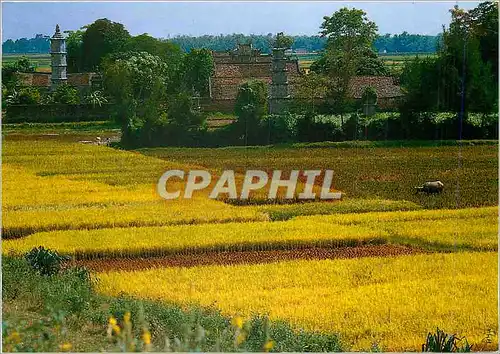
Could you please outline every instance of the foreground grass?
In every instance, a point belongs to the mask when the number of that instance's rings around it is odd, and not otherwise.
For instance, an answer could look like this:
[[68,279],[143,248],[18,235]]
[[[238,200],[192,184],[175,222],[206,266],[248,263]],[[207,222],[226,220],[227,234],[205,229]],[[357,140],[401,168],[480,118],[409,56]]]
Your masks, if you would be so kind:
[[[26,345],[37,342],[36,335],[26,330],[28,325],[27,321],[33,322],[37,319],[45,319],[45,323],[52,324],[48,319],[53,319],[56,315],[64,317],[63,325],[68,332],[61,337],[54,338],[54,328],[47,327],[47,342],[54,341],[53,346],[45,346],[43,351],[60,351],[59,346],[62,342],[72,344],[72,351],[121,351],[116,344],[108,341],[106,337],[106,327],[110,316],[121,319],[125,313],[130,310],[138,337],[142,326],[146,326],[151,332],[154,349],[164,351],[166,337],[173,344],[177,338],[184,343],[191,344],[194,340],[191,329],[200,324],[205,330],[204,340],[197,344],[200,351],[234,351],[234,329],[230,324],[231,319],[224,316],[215,308],[183,307],[169,303],[141,300],[115,294],[104,296],[96,293],[90,280],[83,272],[73,268],[52,277],[41,276],[31,270],[24,260],[4,256],[2,264],[3,316],[4,326],[3,348],[6,349],[7,338],[15,331],[20,333],[22,340],[21,351],[30,351],[36,348]],[[341,351],[346,349],[335,335],[321,334],[313,332],[296,332],[285,322],[276,321],[271,323],[268,330],[271,339],[275,341],[274,351],[302,352],[307,351]],[[266,325],[263,317],[253,317],[249,322],[251,329],[245,341],[238,349],[246,351],[262,351],[262,343]]]
[[[374,343],[389,351],[407,351],[420,350],[423,336],[437,327],[444,328],[477,344],[476,351],[489,331],[498,332],[497,289],[497,253],[465,253],[420,255],[389,258],[366,258],[346,260],[290,261],[269,264],[225,266],[208,266],[188,268],[167,268],[138,271],[99,273],[98,290],[106,294],[115,294],[122,291],[137,298],[171,301],[189,306],[195,305],[208,306],[215,304],[226,315],[242,314],[249,317],[255,313],[269,315],[272,320],[285,320],[298,329],[318,331],[322,333],[338,333],[353,351],[368,348]],[[494,337],[490,350],[496,347],[498,338]]]

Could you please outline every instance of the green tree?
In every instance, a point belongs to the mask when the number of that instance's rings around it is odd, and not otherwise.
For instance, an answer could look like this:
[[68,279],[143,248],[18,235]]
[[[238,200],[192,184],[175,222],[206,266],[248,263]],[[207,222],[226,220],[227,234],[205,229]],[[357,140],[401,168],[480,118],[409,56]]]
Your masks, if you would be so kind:
[[134,134],[136,128],[137,100],[134,96],[133,79],[133,74],[131,69],[127,63],[123,60],[118,60],[114,62],[110,61],[104,61],[103,66],[103,83],[106,94],[111,98],[115,108],[114,109],[115,120],[121,125],[122,136],[121,141],[124,146],[133,145],[136,140]]
[[285,35],[284,32],[279,32],[276,36],[273,45],[274,48],[283,48],[288,49],[292,47],[294,40],[292,37],[288,36]]
[[[457,7],[452,10],[453,22],[464,25],[468,28],[469,34],[479,39],[479,49],[483,62],[491,64],[493,73],[497,82],[498,78],[498,2],[490,1],[481,2],[477,7],[468,11],[461,10]],[[450,26],[450,30],[452,30],[452,26]]]
[[199,133],[203,131],[205,127],[205,116],[200,112],[193,109],[192,97],[183,91],[177,94],[169,96],[168,101],[168,106],[166,123],[164,126],[162,136],[170,145],[183,146],[190,146],[198,144],[197,139]]
[[143,126],[151,125],[151,121],[160,116],[165,100],[167,81],[168,65],[158,57],[145,52],[124,54],[127,59],[107,60],[103,62],[104,74],[104,86],[107,94],[113,99],[116,106],[115,116],[122,126],[122,141],[124,145],[131,146],[141,143],[137,140]]
[[35,68],[35,64],[31,62],[29,58],[27,56],[23,56],[14,63],[14,67],[17,72],[22,72],[27,73],[34,72],[36,67]]
[[126,50],[134,52],[146,52],[153,55],[157,55],[160,43],[157,39],[152,37],[146,33],[140,35],[131,37],[126,44]]
[[300,111],[309,111],[315,113],[318,107],[326,95],[328,85],[328,81],[325,75],[314,72],[311,72],[307,75],[300,77],[299,82],[295,87],[295,106]]
[[267,98],[268,98],[267,86],[263,81],[257,80],[250,80],[245,82],[238,87],[238,92],[235,105],[235,112],[238,118],[236,124],[238,132],[244,141],[245,145],[252,144],[257,144],[260,140],[260,128],[264,117],[267,112],[268,102]]
[[209,96],[209,81],[214,69],[213,59],[210,51],[206,49],[192,49],[189,53],[184,56],[182,64],[181,73],[182,80],[181,81],[184,88],[187,92],[193,93],[195,92],[201,96]]
[[83,72],[83,45],[82,47],[83,40],[83,36],[87,27],[83,27],[76,31],[64,31],[67,35],[66,39],[67,61],[67,68],[68,72],[72,73]]
[[[498,25],[498,4],[481,3],[475,8],[468,11],[461,9],[457,6],[450,10],[452,19],[449,28],[443,32],[443,42],[439,53],[445,67],[450,68],[455,73],[454,80],[450,83],[456,87],[455,100],[452,100],[450,106],[460,110],[462,94],[465,99],[465,109],[480,112],[488,112],[496,110],[498,91],[498,28],[491,29],[492,23]],[[487,42],[491,47],[481,47]],[[497,56],[492,61],[491,55]],[[465,83],[462,89],[462,79]],[[496,38],[494,44],[492,38]]]
[[[483,10],[481,17],[488,17],[484,12],[486,8],[492,11],[496,7],[485,6],[481,3],[478,8],[467,11],[456,6],[451,11],[452,20],[448,29],[444,29],[437,58],[416,59],[406,63],[401,78],[401,83],[407,93],[402,109],[406,112],[439,111],[452,111],[459,112],[462,108],[462,97],[464,111],[489,113],[497,110],[498,100],[498,87],[493,65],[489,59],[484,57],[481,45],[483,38],[492,35],[487,31],[479,30],[483,25],[477,14],[479,8]],[[498,42],[495,49],[487,49],[493,52],[498,49]],[[494,14],[498,17],[498,13]]]
[[100,65],[103,58],[107,55],[123,51],[130,37],[129,33],[122,24],[113,22],[105,18],[103,19],[99,19],[87,27],[82,36],[82,69],[89,71],[95,70]]
[[342,8],[330,16],[325,16],[321,28],[321,35],[328,39],[323,59],[312,69],[325,73],[329,78],[328,98],[339,113],[345,112],[351,105],[349,94],[349,84],[352,77],[359,74],[368,75],[379,75],[383,64],[377,64],[378,59],[372,48],[378,29],[375,23],[369,20],[363,10]]
[[389,71],[384,63],[375,52],[371,49],[366,48],[362,53],[359,59],[356,70],[356,75],[365,76],[384,76],[389,75]]
[[192,137],[199,131],[203,123],[202,116],[192,110],[191,98],[187,93],[169,89],[172,83],[169,79],[169,66],[160,57],[144,52],[137,53],[127,52],[118,59],[107,58],[104,62],[104,85],[107,93],[114,101],[116,108],[115,114],[122,127],[122,144],[127,147],[173,145],[191,144],[193,141]]

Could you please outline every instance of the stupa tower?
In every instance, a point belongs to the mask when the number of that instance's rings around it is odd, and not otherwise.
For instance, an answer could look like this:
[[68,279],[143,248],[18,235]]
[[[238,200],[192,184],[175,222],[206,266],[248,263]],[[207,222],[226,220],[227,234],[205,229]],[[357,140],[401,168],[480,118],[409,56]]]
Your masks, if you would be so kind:
[[271,114],[278,114],[282,113],[286,107],[286,103],[290,98],[288,90],[288,78],[286,65],[287,61],[284,48],[273,48],[272,53],[272,65],[271,63],[272,80],[270,85],[269,106],[269,110]]
[[51,38],[51,66],[52,70],[51,79],[51,90],[55,89],[58,85],[63,84],[67,82],[67,73],[66,50],[66,46],[65,39],[60,30],[59,25],[56,25],[55,33]]

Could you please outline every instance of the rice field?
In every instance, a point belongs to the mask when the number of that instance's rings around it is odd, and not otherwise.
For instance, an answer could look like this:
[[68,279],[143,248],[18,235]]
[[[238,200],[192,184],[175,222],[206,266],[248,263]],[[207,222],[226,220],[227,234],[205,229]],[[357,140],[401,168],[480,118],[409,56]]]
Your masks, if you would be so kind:
[[291,261],[257,265],[209,266],[186,268],[168,268],[136,271],[99,273],[99,290],[107,294],[116,294],[123,292],[138,297],[143,297],[190,305],[217,306],[228,315],[238,314],[247,317],[256,312],[269,315],[272,320],[287,320],[297,329],[341,334],[341,338],[352,345],[353,350],[367,349],[375,342],[388,350],[397,351],[420,350],[423,335],[439,326],[459,335],[466,335],[471,342],[480,342],[490,328],[497,329],[497,253],[457,253],[451,254],[418,255],[392,258],[365,258],[345,260]]
[[[338,336],[349,350],[369,350],[374,344],[387,351],[420,350],[426,335],[437,327],[465,337],[479,348],[494,348],[498,343],[497,306],[498,190],[498,145],[463,145],[461,165],[458,169],[458,147],[301,147],[198,149],[150,149],[123,151],[104,146],[78,143],[70,133],[46,138],[29,130],[20,135],[7,133],[2,151],[3,255],[19,256],[39,245],[71,256],[74,264],[88,267],[99,281],[97,290],[104,295],[126,294],[135,298],[156,300],[187,309],[191,307],[215,308],[228,318],[236,316],[268,315],[271,321],[285,321],[297,332],[326,333]],[[235,169],[238,186],[246,169],[274,170],[334,169],[334,189],[343,192],[343,200],[269,203],[264,192],[253,195],[252,202],[243,204],[207,198],[209,190],[196,192],[193,199],[163,200],[156,193],[157,180],[167,169],[205,169],[217,176],[225,169]],[[415,195],[413,187],[428,179],[441,179],[446,185],[442,195]],[[487,347],[482,344],[487,333],[495,333]],[[184,184],[178,181],[168,185],[183,190]],[[91,129],[84,134],[98,134]]]
[[[279,169],[286,173],[292,170],[323,169],[334,170],[333,188],[342,191],[346,199],[381,199],[411,202],[426,208],[457,208],[489,206],[498,205],[498,145],[464,146],[383,147],[364,147],[360,144],[349,148],[339,147],[286,147],[233,147],[214,149],[189,149],[163,148],[138,150],[143,154],[168,161],[200,166],[215,171],[231,169],[240,174],[249,169],[259,169],[267,171]],[[414,187],[431,180],[441,180],[445,186],[445,192],[431,197],[415,193]]]
[[263,222],[249,222],[213,223],[194,225],[187,225],[156,227],[148,227],[106,228],[98,230],[87,230],[39,232],[19,239],[3,241],[3,253],[23,253],[39,245],[56,250],[64,254],[73,255],[80,259],[101,257],[138,257],[225,251],[299,249],[307,247],[335,248],[366,244],[382,244],[387,243],[416,245],[423,248],[441,247],[448,250],[455,248],[483,250],[497,250],[498,227],[496,223],[498,212],[497,207],[475,209],[371,213],[322,216],[302,216],[287,221]]
[[[386,53],[388,54],[379,53],[379,57],[385,65],[389,70],[401,71],[407,61],[411,61],[417,57],[422,58],[433,57],[437,55],[434,53]],[[320,58],[320,54],[314,53],[308,53],[306,54],[296,55],[299,61],[299,65],[301,69],[309,69],[312,64]]]

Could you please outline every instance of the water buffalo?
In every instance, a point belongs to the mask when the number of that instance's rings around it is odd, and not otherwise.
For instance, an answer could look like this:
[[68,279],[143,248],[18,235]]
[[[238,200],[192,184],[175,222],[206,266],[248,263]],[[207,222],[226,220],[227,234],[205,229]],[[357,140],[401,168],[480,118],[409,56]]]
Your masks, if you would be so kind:
[[415,186],[416,192],[416,193],[421,192],[423,192],[429,194],[440,193],[443,191],[444,185],[441,181],[435,181],[431,182],[425,182],[422,186],[416,187]]

